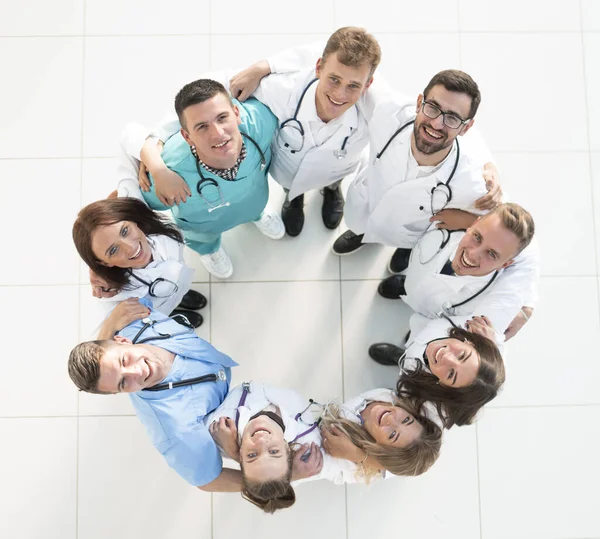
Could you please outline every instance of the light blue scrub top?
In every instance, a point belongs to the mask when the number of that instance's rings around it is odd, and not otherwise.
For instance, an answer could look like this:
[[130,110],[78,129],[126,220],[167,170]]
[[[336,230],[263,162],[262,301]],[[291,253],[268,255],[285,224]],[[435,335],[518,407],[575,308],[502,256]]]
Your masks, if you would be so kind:
[[[201,254],[209,254],[216,251],[220,246],[221,233],[243,223],[258,220],[268,201],[268,185],[267,174],[271,160],[271,141],[277,127],[277,118],[271,113],[270,109],[252,97],[243,103],[232,100],[239,107],[241,123],[239,127],[240,131],[250,136],[260,147],[265,157],[265,168],[261,171],[261,155],[253,143],[242,136],[248,154],[242,162],[234,181],[227,181],[200,167],[203,175],[216,181],[221,191],[223,202],[229,202],[229,206],[220,207],[209,212],[210,207],[198,193],[197,185],[200,180],[196,166],[196,159],[192,154],[189,146],[180,133],[173,135],[166,143],[162,153],[163,159],[167,167],[181,176],[189,186],[192,196],[184,203],[170,208],[162,204],[156,196],[153,181],[150,192],[142,192],[144,199],[153,210],[171,210],[177,224],[182,231],[188,245]],[[217,187],[204,183],[201,194],[215,207],[222,201]]]
[[[176,335],[168,339],[147,342],[176,354],[171,370],[163,382],[173,382],[196,377],[224,370],[228,381],[209,382],[155,392],[141,391],[129,395],[138,416],[144,425],[153,444],[177,473],[193,486],[203,486],[216,479],[222,469],[222,459],[218,449],[203,421],[204,417],[223,402],[228,392],[232,367],[238,365],[230,357],[218,351],[209,343],[199,338],[192,330],[183,335]],[[145,330],[140,340],[163,333],[174,335],[186,329],[175,321],[168,321]],[[118,334],[132,340],[144,324],[140,319],[125,328]],[[168,318],[160,312],[152,310],[150,317],[156,321]],[[142,303],[151,306],[149,301],[142,299]]]

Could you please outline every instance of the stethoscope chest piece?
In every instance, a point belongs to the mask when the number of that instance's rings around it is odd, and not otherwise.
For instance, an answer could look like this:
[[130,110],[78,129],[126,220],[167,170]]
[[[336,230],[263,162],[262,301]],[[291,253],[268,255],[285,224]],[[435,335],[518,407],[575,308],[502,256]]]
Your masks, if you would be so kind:
[[339,160],[340,160],[344,159],[347,155],[347,150],[343,149],[335,149],[334,152],[333,151],[335,157]]

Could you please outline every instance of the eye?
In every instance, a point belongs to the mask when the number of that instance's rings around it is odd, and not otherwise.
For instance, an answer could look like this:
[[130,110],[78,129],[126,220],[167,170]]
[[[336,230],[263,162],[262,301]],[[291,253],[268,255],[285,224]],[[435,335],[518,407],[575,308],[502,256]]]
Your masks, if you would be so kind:
[[408,423],[410,419],[410,416],[408,416],[401,422],[404,424]]
[[203,125],[198,126],[197,131],[202,130],[206,128],[206,125],[203,124]]
[[109,252],[109,256],[113,256],[117,251],[119,249],[115,246],[114,246],[110,248]]
[[489,256],[493,259],[495,260],[497,257],[496,253],[492,251],[489,251]]
[[126,237],[128,233],[128,227],[126,226],[121,229],[121,235],[122,237]]
[[255,458],[257,455],[257,453],[253,452],[250,453],[248,453],[247,456],[249,459]]
[[219,121],[221,121],[221,122],[226,120],[228,116],[225,114],[219,117]]
[[333,77],[330,77],[330,81],[335,84],[336,84],[340,81],[339,80]]
[[465,359],[466,353],[463,351],[460,356],[459,359],[461,361],[463,361]]
[[270,454],[274,455],[279,454],[279,450],[277,449],[272,449],[274,450],[269,450],[269,454]]
[[396,437],[397,432],[395,431],[394,431],[389,435],[388,439],[391,440]]
[[451,369],[448,374],[447,379],[449,380],[453,378],[454,374],[454,369]]

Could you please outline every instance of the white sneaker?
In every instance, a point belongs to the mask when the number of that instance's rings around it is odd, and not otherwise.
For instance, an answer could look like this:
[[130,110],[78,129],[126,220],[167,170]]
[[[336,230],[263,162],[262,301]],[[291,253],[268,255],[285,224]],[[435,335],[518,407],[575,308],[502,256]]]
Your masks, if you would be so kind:
[[253,222],[262,234],[263,234],[271,239],[276,240],[281,239],[285,234],[285,228],[281,217],[276,213],[267,208],[265,208],[259,220]]
[[200,259],[207,271],[217,278],[224,279],[231,277],[233,270],[232,261],[221,246],[217,251],[210,254],[200,255]]

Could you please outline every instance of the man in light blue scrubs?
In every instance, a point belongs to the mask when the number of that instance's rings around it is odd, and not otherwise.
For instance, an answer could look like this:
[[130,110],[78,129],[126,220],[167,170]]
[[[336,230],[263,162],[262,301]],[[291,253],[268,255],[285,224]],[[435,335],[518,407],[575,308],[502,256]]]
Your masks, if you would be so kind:
[[[129,393],[136,412],[156,448],[176,472],[189,483],[207,491],[240,491],[242,483],[239,470],[224,468],[219,450],[204,422],[204,417],[222,403],[228,393],[232,367],[237,365],[231,358],[215,349],[212,345],[196,336],[193,329],[189,329],[157,311],[151,310],[149,317],[131,323],[110,340],[84,342],[74,347],[69,358],[69,375],[77,387],[83,391],[102,394]],[[155,391],[147,391],[154,386],[202,377],[217,379],[200,383]],[[151,306],[146,300],[140,300],[145,304]],[[147,325],[146,329],[138,335],[141,329]]]
[[[141,193],[149,206],[156,210],[171,210],[177,224],[183,232],[187,244],[201,255],[201,261],[208,271],[216,277],[225,278],[231,276],[233,269],[231,261],[221,246],[221,233],[243,223],[253,222],[262,233],[272,239],[280,239],[285,233],[283,223],[277,214],[266,209],[268,198],[267,172],[271,161],[271,141],[277,126],[277,119],[266,106],[253,98],[243,103],[231,99],[223,85],[211,79],[201,79],[185,85],[175,97],[175,109],[182,127],[180,132],[170,137],[180,126],[160,139],[167,140],[161,155],[155,140],[151,138],[131,136],[126,144],[128,154],[140,159],[147,167],[152,176],[151,190]],[[162,186],[174,178],[183,185],[182,196],[169,196]]]

